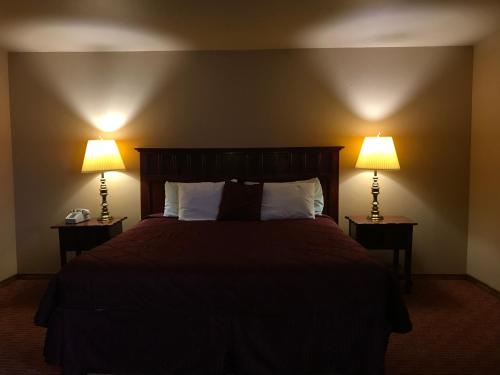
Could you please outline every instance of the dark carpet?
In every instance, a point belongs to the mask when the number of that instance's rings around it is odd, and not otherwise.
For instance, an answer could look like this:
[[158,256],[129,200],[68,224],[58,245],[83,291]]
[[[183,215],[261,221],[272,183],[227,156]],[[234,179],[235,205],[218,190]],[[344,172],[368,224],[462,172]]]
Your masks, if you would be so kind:
[[[466,280],[444,280],[416,279],[412,294],[406,297],[414,325],[413,333],[403,335],[397,334],[392,335],[387,355],[387,375],[500,375],[500,299]],[[60,368],[46,365],[43,360],[42,353],[44,330],[33,325],[33,316],[40,298],[47,284],[47,280],[15,280],[0,287],[0,375],[60,374]]]

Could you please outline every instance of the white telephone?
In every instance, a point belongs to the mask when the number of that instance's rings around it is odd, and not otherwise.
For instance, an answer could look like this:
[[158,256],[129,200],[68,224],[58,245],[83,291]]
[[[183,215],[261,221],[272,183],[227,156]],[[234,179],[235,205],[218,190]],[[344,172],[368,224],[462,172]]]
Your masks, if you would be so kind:
[[77,209],[70,210],[72,211],[66,216],[65,220],[66,224],[74,224],[89,220],[90,218],[90,210],[81,208],[77,208]]

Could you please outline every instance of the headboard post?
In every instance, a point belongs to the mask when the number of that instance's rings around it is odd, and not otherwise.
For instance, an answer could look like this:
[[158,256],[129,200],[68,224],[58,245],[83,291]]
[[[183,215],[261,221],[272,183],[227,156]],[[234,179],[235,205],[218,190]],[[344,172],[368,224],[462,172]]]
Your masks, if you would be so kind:
[[339,153],[343,146],[333,146],[329,147],[299,147],[277,148],[200,148],[193,149],[183,148],[136,148],[140,155],[141,205],[141,213],[142,217],[155,213],[163,212],[164,204],[164,181],[192,182],[203,181],[218,181],[236,178],[241,180],[267,182],[272,181],[281,182],[308,179],[317,176],[321,181],[325,203],[324,212],[338,222],[339,178]]

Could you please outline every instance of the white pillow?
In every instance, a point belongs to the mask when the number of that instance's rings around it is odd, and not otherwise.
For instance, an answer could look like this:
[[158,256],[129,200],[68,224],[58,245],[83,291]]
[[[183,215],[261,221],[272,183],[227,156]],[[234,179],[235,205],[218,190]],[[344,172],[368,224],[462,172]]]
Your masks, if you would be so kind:
[[[296,182],[304,182],[313,183],[314,185],[314,207],[315,215],[319,215],[322,214],[324,207],[324,198],[322,188],[320,181],[317,177],[315,177],[307,180],[293,181]],[[245,182],[245,184],[256,184],[259,182]]]
[[315,219],[314,202],[314,197],[315,185],[311,182],[284,182],[282,183],[264,183],[261,211],[261,220],[286,219],[297,219],[302,218],[311,219]]
[[324,206],[324,200],[322,188],[321,184],[318,178],[316,177],[308,180],[300,181],[297,182],[310,182],[314,184],[314,210],[316,215],[318,215],[322,214]]
[[220,182],[180,183],[178,183],[178,201],[179,205],[178,214],[179,220],[191,221],[200,220],[216,220],[222,195],[224,185],[224,181]]
[[[165,196],[164,217],[178,217],[179,204],[178,199],[178,182],[173,182],[165,181]],[[237,182],[237,179],[232,179],[231,182]]]
[[169,217],[178,217],[178,182],[170,182],[166,181],[165,184],[165,199],[164,216]]

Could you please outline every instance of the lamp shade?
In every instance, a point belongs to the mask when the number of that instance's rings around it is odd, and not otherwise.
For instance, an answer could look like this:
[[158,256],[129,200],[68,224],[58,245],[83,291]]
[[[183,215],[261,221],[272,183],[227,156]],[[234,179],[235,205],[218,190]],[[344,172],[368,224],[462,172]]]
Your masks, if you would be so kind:
[[398,170],[400,167],[396,151],[392,137],[382,137],[379,136],[375,137],[365,137],[355,167],[357,168],[375,170]]
[[104,140],[101,139],[97,140],[89,140],[87,143],[85,155],[82,167],[82,173],[95,172],[101,172],[115,170],[123,170],[125,167],[116,143],[114,140]]

